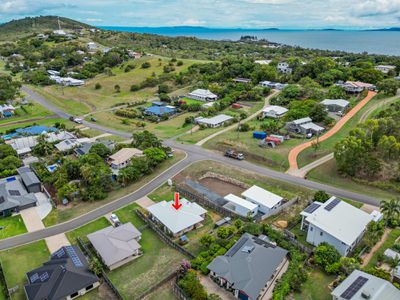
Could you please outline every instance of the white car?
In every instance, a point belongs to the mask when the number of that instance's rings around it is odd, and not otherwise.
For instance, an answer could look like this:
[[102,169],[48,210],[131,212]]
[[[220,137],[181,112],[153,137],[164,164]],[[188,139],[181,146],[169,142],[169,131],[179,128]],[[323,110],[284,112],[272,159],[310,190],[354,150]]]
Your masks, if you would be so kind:
[[111,223],[116,227],[119,227],[117,226],[121,225],[121,223],[117,215],[113,214],[111,214],[110,219]]
[[83,122],[83,120],[79,118],[75,118],[74,121],[74,122],[78,124],[82,124]]

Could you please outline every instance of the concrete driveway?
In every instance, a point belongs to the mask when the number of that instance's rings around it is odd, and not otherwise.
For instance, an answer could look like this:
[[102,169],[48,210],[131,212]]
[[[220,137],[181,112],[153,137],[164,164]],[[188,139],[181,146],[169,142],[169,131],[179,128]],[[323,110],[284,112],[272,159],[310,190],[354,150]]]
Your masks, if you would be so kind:
[[50,253],[53,253],[62,247],[70,245],[70,243],[65,234],[63,233],[60,234],[45,238],[45,241]]
[[24,222],[28,232],[32,232],[44,229],[45,227],[40,217],[36,208],[37,207],[33,207],[21,211],[20,214]]

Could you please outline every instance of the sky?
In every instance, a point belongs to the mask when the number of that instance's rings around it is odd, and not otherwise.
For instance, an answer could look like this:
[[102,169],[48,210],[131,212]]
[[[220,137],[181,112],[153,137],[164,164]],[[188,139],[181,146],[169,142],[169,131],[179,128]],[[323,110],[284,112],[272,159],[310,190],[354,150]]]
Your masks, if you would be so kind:
[[375,28],[400,27],[400,0],[50,0],[0,0],[0,23],[29,16],[50,15],[56,15],[67,17],[97,26],[134,26],[139,27],[146,26],[153,27],[176,26],[201,26],[217,28],[283,28],[290,29],[325,28]]

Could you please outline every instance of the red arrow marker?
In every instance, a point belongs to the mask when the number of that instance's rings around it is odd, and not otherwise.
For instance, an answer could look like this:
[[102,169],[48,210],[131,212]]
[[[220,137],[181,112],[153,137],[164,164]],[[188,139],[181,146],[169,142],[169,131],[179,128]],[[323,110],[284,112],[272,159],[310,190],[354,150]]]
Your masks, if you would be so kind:
[[183,204],[179,203],[180,197],[179,193],[175,193],[174,196],[175,199],[173,204],[171,205],[177,210],[178,210],[183,206],[181,205]]

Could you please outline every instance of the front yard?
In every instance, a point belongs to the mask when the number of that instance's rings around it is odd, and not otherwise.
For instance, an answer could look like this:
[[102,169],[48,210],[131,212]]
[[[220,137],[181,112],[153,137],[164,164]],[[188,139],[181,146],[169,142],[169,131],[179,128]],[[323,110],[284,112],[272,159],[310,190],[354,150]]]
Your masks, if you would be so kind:
[[27,232],[27,230],[21,216],[19,215],[15,215],[17,216],[6,217],[0,218],[0,228],[2,228],[0,231],[0,239],[4,239],[10,237],[25,233]]
[[16,288],[16,292],[12,294],[12,300],[22,300],[26,299],[24,290],[24,286],[27,282],[26,277],[26,273],[40,266],[45,262],[49,260],[50,254],[47,248],[45,241],[41,240],[33,243],[6,250],[0,252],[0,258],[4,274],[8,288]]

